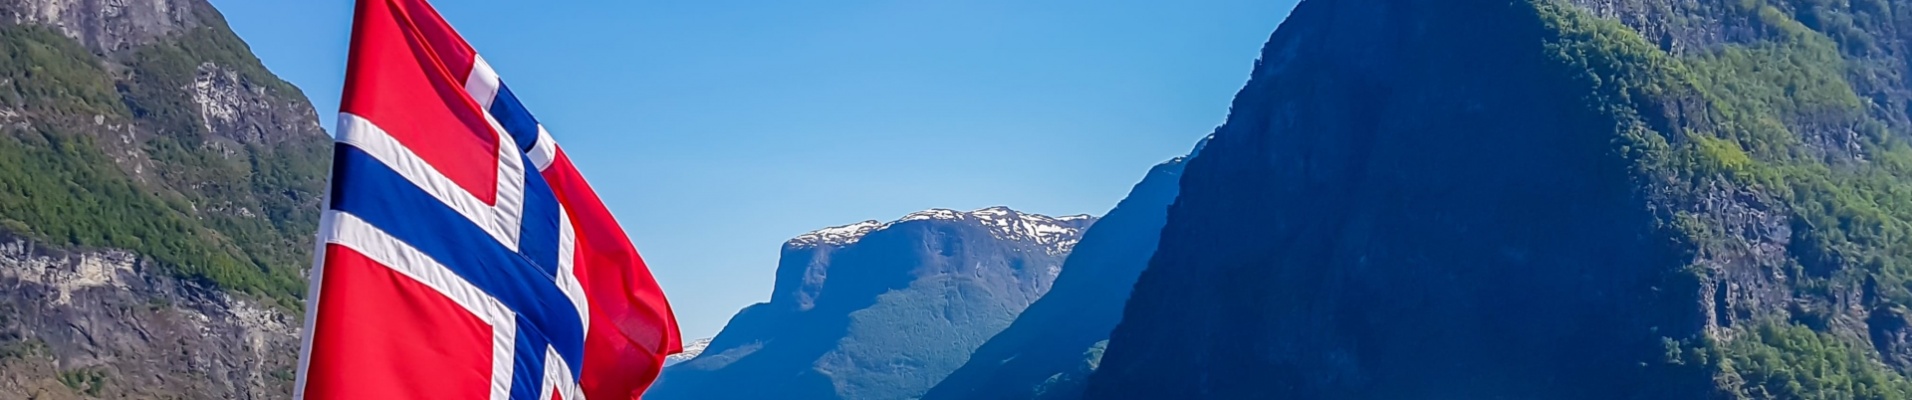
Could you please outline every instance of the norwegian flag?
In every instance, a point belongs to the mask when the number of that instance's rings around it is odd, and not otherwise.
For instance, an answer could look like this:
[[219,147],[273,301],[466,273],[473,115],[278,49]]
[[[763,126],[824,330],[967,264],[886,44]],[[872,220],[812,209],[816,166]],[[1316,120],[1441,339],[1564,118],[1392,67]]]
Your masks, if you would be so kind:
[[318,237],[296,396],[307,399],[636,399],[656,377],[665,356],[682,351],[676,324],[663,293],[618,224],[552,138],[483,59],[423,0],[359,0],[338,130],[332,184]]

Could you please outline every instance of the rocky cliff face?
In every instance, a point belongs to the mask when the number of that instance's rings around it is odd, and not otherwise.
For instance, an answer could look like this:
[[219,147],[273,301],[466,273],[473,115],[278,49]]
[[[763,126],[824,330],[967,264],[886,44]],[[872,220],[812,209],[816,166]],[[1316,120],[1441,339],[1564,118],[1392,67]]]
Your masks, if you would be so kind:
[[1909,262],[1905,227],[1912,213],[1907,114],[1905,1],[1435,1],[1313,0],[1303,1],[1271,39],[1227,121],[1203,155],[1190,163],[1155,257],[1139,282],[1085,399],[1162,398],[1902,398],[1907,392],[1905,330]]
[[1079,399],[1082,383],[1100,357],[1099,343],[1104,342],[1118,321],[1135,281],[1154,252],[1170,205],[1176,198],[1185,159],[1179,158],[1153,167],[1130,194],[1083,235],[1083,239],[1070,254],[1051,291],[1029,306],[1012,324],[976,350],[963,365],[921,398],[926,399]]
[[0,238],[0,362],[0,398],[128,397],[133,398],[283,398],[289,395],[297,349],[297,318],[331,143],[301,92],[266,71],[205,0],[0,0]]
[[970,211],[934,210],[915,213],[889,224],[871,221],[809,233],[785,243],[771,301],[743,309],[699,357],[668,369],[646,399],[900,399],[917,397],[963,363],[975,348],[1008,325],[1026,307],[1049,290],[1067,255],[1095,218],[1084,216],[1054,218],[999,208]]
[[283,311],[210,288],[152,275],[150,261],[125,251],[69,251],[44,247],[32,242],[15,240],[0,246],[0,324],[0,398],[62,399],[95,398],[208,398],[263,399],[289,398],[298,345],[298,321]]
[[49,27],[100,54],[110,54],[128,50],[207,23],[199,17],[209,6],[202,1],[188,0],[157,0],[139,1],[117,0],[0,0],[0,14],[15,24],[36,25]]

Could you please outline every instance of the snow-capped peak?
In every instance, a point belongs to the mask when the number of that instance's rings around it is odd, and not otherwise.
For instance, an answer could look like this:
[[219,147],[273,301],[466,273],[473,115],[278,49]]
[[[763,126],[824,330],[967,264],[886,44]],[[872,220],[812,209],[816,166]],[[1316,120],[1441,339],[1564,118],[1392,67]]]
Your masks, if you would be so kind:
[[1017,241],[1031,241],[1048,247],[1052,252],[1061,253],[1069,251],[1080,238],[1083,231],[1094,218],[1085,216],[1073,216],[1058,218],[1035,214],[1022,213],[1005,207],[992,207],[970,212],[969,215],[988,227],[1001,239]]
[[903,222],[923,220],[951,220],[960,219],[964,214],[957,211],[946,209],[932,209],[909,214],[897,220],[885,225],[885,227]]
[[706,349],[711,342],[713,338],[704,338],[685,343],[683,345],[683,349],[682,353],[670,355],[666,357],[665,366],[668,366],[688,361],[697,357]]
[[877,221],[871,220],[848,225],[826,228],[801,235],[790,240],[788,244],[804,247],[813,247],[821,245],[845,245],[855,242],[865,235],[887,225]]
[[1095,221],[1095,217],[1088,215],[1076,215],[1056,217],[1024,213],[1005,207],[997,206],[966,212],[947,209],[933,209],[911,213],[889,223],[867,221],[849,225],[827,228],[801,235],[791,240],[787,245],[799,248],[833,245],[841,246],[855,243],[867,234],[902,223],[927,220],[974,221],[991,230],[999,239],[1034,242],[1045,246],[1052,252],[1060,253],[1069,251],[1080,238],[1082,231]]

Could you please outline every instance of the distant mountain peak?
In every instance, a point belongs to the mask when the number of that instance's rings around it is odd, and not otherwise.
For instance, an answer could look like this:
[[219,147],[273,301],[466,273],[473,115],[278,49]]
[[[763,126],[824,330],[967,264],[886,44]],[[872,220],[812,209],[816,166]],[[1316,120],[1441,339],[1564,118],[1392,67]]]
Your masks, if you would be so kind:
[[688,361],[697,357],[709,346],[713,339],[711,338],[706,338],[684,343],[682,352],[677,354],[670,355],[666,357],[665,366],[669,366]]
[[1059,217],[1023,213],[1004,207],[992,207],[969,212],[968,216],[975,218],[991,229],[992,233],[1005,240],[1031,241],[1044,245],[1053,253],[1067,253],[1080,240],[1083,231],[1094,221],[1093,217],[1082,215]]
[[789,245],[799,247],[814,247],[822,245],[846,245],[856,242],[869,233],[888,225],[874,220],[870,220],[847,225],[824,228],[804,234],[790,240]]
[[978,346],[1013,323],[1021,311],[1050,291],[1075,243],[1099,218],[1084,215],[1056,217],[1020,212],[1004,206],[969,210],[933,209],[909,213],[889,222],[865,221],[818,230],[797,237],[783,244],[770,301],[749,306],[734,316],[706,352],[667,370],[645,398],[655,400],[772,400],[907,399],[919,397],[945,376],[963,365]]
[[994,206],[966,212],[947,209],[932,209],[911,213],[891,222],[883,223],[873,220],[826,228],[800,235],[785,243],[788,248],[812,248],[822,246],[842,246],[855,243],[870,233],[886,229],[900,224],[918,221],[964,221],[976,223],[989,229],[998,239],[1032,242],[1042,245],[1051,252],[1057,254],[1068,253],[1080,239],[1082,232],[1095,221],[1096,217],[1084,214],[1055,217],[1021,212],[1004,206]]

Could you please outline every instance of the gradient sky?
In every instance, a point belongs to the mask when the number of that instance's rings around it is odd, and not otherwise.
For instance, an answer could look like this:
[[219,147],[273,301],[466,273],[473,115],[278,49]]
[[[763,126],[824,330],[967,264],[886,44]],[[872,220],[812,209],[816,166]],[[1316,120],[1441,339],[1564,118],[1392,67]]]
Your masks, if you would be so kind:
[[[780,244],[788,238],[819,228],[871,219],[888,220],[925,208],[973,209],[998,205],[1052,215],[1106,212],[1154,164],[1184,153],[1222,121],[1263,42],[1294,5],[1294,0],[1182,0],[668,1],[438,0],[434,3],[498,71],[566,149],[628,231],[670,296],[687,338],[713,337],[739,308],[768,299]],[[343,78],[352,2],[339,0],[211,0],[271,70],[304,89],[330,128]]]

